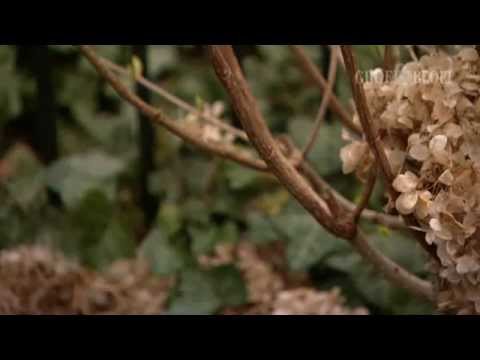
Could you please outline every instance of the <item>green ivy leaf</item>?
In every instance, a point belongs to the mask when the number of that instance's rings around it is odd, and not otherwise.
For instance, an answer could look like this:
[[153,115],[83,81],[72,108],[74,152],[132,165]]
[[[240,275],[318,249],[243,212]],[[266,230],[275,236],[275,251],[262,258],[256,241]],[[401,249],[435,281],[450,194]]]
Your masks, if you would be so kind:
[[[332,124],[328,123],[324,123],[319,133],[318,138],[309,158],[320,175],[325,176],[341,173],[341,164],[339,156],[342,145],[343,146],[341,138],[341,122],[335,122]],[[297,118],[289,123],[289,131],[296,144],[303,147],[308,140],[314,125],[314,119],[310,120],[307,120],[303,118]]]
[[226,166],[226,170],[225,175],[230,186],[232,190],[243,190],[256,184],[258,177],[258,173],[254,171],[235,164],[230,164]]
[[175,290],[169,306],[169,313],[174,314],[192,314],[196,315],[213,314],[219,310],[229,306],[239,306],[245,304],[247,300],[247,292],[241,274],[235,267],[229,266],[222,266],[207,271],[203,271],[199,269],[188,269],[181,273],[179,284]]
[[235,266],[222,266],[211,270],[211,274],[214,284],[216,293],[222,304],[222,307],[230,307],[241,306],[247,302],[247,290],[240,271]]
[[63,201],[69,208],[74,207],[91,189],[102,189],[109,198],[113,197],[116,181],[115,177],[119,175],[125,168],[125,163],[118,159],[101,152],[94,151],[86,154],[72,156],[59,160],[48,169],[47,178],[47,182],[50,187],[61,195]]
[[288,236],[287,251],[287,258],[290,268],[294,271],[303,271],[307,270],[318,262],[329,253],[336,250],[341,245],[341,241],[328,233],[308,214],[300,215],[293,214],[291,215],[284,215],[275,220],[275,224]]
[[171,203],[164,203],[161,207],[158,214],[158,223],[163,232],[167,237],[171,237],[180,231],[182,227],[183,221],[183,216],[181,208],[177,204]]
[[140,250],[143,255],[149,262],[154,273],[160,276],[175,274],[183,269],[190,261],[188,252],[182,240],[177,238],[171,239],[167,237],[158,229],[154,229],[147,237],[144,241]]
[[98,244],[90,249],[89,262],[96,268],[103,268],[118,260],[131,258],[135,255],[136,243],[132,233],[126,226],[126,225],[120,222],[117,217],[113,217],[110,222]]
[[262,215],[258,213],[248,213],[247,218],[248,229],[249,237],[248,235],[249,240],[256,244],[262,245],[270,243],[279,240],[280,236],[275,230],[273,226],[272,221],[268,216]]
[[235,224],[231,222],[228,222],[224,224],[216,227],[211,225],[207,227],[199,226],[192,226],[188,229],[192,239],[192,249],[195,255],[204,255],[212,252],[219,243],[233,243],[238,241],[239,235],[238,230]]
[[221,307],[222,303],[215,288],[215,285],[210,274],[196,269],[188,269],[181,273],[178,286],[170,302],[169,311],[170,314],[183,315],[208,315],[214,313]]

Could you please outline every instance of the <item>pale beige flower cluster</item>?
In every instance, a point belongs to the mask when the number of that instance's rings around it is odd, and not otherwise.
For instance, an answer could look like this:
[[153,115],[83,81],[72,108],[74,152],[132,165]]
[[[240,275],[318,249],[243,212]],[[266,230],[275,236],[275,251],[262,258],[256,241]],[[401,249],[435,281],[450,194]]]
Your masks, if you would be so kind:
[[[434,267],[439,279],[439,305],[441,309],[461,313],[480,313],[480,86],[480,56],[474,48],[464,48],[455,54],[437,53],[422,57],[419,61],[404,65],[398,77],[387,83],[368,82],[364,85],[376,132],[383,142],[392,169],[396,176],[393,187],[400,195],[394,205],[399,213],[405,215],[413,214],[426,234],[425,241],[436,246],[441,265]],[[373,157],[364,141],[355,139],[347,135],[348,145],[341,150],[344,173],[356,173],[360,178],[364,177],[373,162]],[[421,81],[417,82],[412,74],[428,74],[429,72],[437,74],[449,73],[450,77],[432,76],[430,82]]]
[[195,128],[199,133],[203,141],[208,142],[217,142],[231,144],[235,138],[233,134],[222,129],[214,123],[206,122],[204,117],[217,119],[221,119],[225,111],[225,104],[219,100],[211,104],[207,103],[202,103],[200,112],[194,113],[189,113],[182,121],[191,128]]
[[136,314],[141,315],[162,313],[165,309],[169,289],[173,284],[172,279],[160,279],[152,275],[148,265],[140,259],[116,262],[112,266],[102,273],[93,272],[66,258],[60,253],[43,246],[25,246],[6,251],[0,252],[0,314],[68,315],[111,314]]
[[368,315],[368,311],[364,308],[356,308],[350,309],[345,306],[345,300],[341,295],[340,289],[336,288],[327,292],[323,292],[317,291],[311,288],[296,288],[298,289],[285,290],[279,293],[273,305],[273,315],[302,315],[306,314],[313,315]]
[[308,281],[293,278],[288,274],[282,273],[281,255],[274,251],[269,251],[265,254],[261,254],[260,250],[251,243],[245,241],[236,245],[230,244],[223,244],[217,247],[214,256],[202,257],[201,261],[204,266],[215,266],[227,264],[234,262],[241,271],[247,286],[249,304],[248,308],[226,310],[226,314],[265,315],[368,315],[368,310],[364,308],[350,308],[345,305],[345,300],[341,295],[340,290],[336,288],[330,291],[319,291],[308,285]]

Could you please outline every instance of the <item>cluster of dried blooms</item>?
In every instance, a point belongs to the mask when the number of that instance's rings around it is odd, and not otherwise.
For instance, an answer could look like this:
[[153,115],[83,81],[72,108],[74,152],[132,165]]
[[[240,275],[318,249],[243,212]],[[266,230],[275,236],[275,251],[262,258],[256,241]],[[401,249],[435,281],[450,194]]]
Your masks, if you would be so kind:
[[225,105],[222,101],[217,101],[212,104],[206,103],[202,103],[200,111],[196,113],[192,112],[188,114],[182,120],[186,125],[187,127],[198,128],[199,131],[203,140],[207,142],[217,142],[231,144],[235,139],[233,134],[222,129],[217,125],[205,121],[205,119],[220,119],[225,111]]
[[154,278],[150,273],[148,265],[140,260],[117,262],[101,274],[87,270],[56,252],[41,246],[17,248],[0,253],[0,314],[32,314],[36,315],[53,314],[78,314],[82,315],[99,314],[159,314],[164,310],[169,288],[173,285],[171,280]]
[[[0,252],[0,314],[79,314],[83,315],[98,314],[161,314],[165,311],[168,294],[174,283],[174,279],[153,277],[147,264],[140,259],[118,261],[101,273],[89,271],[55,251],[40,246],[18,248]],[[203,266],[208,267],[235,263],[241,270],[246,283],[249,296],[249,305],[238,309],[223,310],[223,314],[272,315],[359,315],[368,314],[366,309],[360,308],[351,310],[346,307],[338,289],[328,292],[320,292],[309,287],[303,278],[290,277],[280,270],[278,253],[269,249],[263,253],[250,243],[244,242],[236,246],[230,245],[221,245],[216,250],[215,255],[199,259]]]
[[274,247],[264,252],[247,242],[242,242],[236,246],[226,244],[218,246],[214,256],[202,259],[203,265],[208,266],[235,263],[242,272],[247,285],[249,305],[240,309],[228,309],[224,314],[269,315],[368,315],[368,310],[361,308],[351,309],[345,306],[345,299],[341,296],[339,288],[328,292],[316,290],[310,286],[305,278],[286,273],[283,262],[282,256]]
[[[423,57],[417,61],[405,64],[396,78],[388,82],[374,81],[363,83],[372,116],[374,129],[383,142],[391,167],[396,177],[392,187],[400,194],[394,204],[399,213],[406,215],[414,214],[425,234],[425,242],[436,245],[440,264],[434,265],[434,271],[439,277],[439,308],[444,311],[452,311],[462,314],[480,313],[480,181],[480,56],[474,48],[464,48],[452,55],[438,52]],[[347,135],[348,145],[341,150],[344,173],[354,173],[363,180],[375,160],[369,151],[366,142]]]

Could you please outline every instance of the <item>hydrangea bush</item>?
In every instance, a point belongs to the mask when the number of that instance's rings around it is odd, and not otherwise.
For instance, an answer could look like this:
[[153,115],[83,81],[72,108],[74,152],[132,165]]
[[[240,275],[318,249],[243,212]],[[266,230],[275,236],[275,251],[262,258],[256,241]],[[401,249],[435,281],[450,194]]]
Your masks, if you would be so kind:
[[[380,76],[372,76],[363,85],[372,116],[373,124],[385,147],[386,154],[395,176],[393,187],[400,194],[391,206],[403,215],[414,215],[419,225],[419,230],[425,233],[425,242],[436,247],[437,261],[432,260],[430,268],[437,278],[438,306],[443,311],[452,311],[462,314],[480,313],[480,161],[480,58],[476,49],[468,47],[453,54],[435,52],[403,65],[397,76],[386,81]],[[366,141],[354,137],[345,130],[345,138],[349,143],[341,151],[344,173],[355,173],[362,180],[376,162]],[[359,124],[358,114],[353,119]]]

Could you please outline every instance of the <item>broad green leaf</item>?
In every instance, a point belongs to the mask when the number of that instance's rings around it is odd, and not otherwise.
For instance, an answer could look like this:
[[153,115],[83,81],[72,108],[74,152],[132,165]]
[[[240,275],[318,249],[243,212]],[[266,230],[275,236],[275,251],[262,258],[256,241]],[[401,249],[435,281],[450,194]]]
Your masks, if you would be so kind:
[[161,276],[174,274],[183,269],[189,263],[189,257],[183,241],[177,238],[171,239],[167,238],[160,230],[154,228],[144,241],[140,250],[143,255],[149,262],[154,273]]
[[233,243],[237,241],[239,236],[237,227],[233,222],[228,222],[222,225],[216,226],[211,225],[207,227],[203,226],[192,226],[189,228],[189,232],[192,239],[192,249],[195,255],[203,255],[212,252],[219,243]]
[[221,307],[222,303],[215,288],[215,284],[210,274],[209,273],[194,269],[189,269],[182,272],[179,280],[179,284],[171,300],[169,308],[169,313],[179,315],[208,315],[214,313]]
[[102,189],[110,198],[113,197],[115,186],[115,176],[119,175],[125,168],[125,164],[120,160],[98,151],[94,151],[86,154],[77,155],[61,159],[54,164],[48,169],[47,178],[48,185],[55,191],[60,194],[65,204],[69,207],[74,207],[90,190],[97,189]]
[[164,234],[168,237],[171,237],[177,233],[181,229],[183,221],[183,217],[182,210],[177,204],[171,203],[164,203],[159,210],[157,222],[161,229],[163,234]]
[[114,205],[101,190],[93,189],[85,193],[76,207],[72,209],[69,213],[70,226],[72,227],[72,236],[77,239],[78,245],[81,249],[97,245],[104,235],[114,213]]
[[135,254],[136,243],[130,230],[115,217],[114,216],[106,229],[99,243],[90,250],[89,262],[97,268],[102,268],[107,266],[117,260],[132,258]]
[[341,244],[341,240],[335,238],[324,230],[310,215],[307,214],[303,215],[293,215],[283,216],[278,220],[274,221],[288,237],[287,252],[287,257],[290,268],[294,271],[302,271],[307,270],[321,260],[331,252],[336,250]]
[[235,267],[229,266],[221,266],[208,271],[204,271],[197,269],[190,269],[186,270],[181,274],[178,285],[170,302],[169,313],[174,314],[193,314],[197,315],[208,314],[213,314],[222,308],[233,306],[239,306],[245,304],[247,297],[247,292],[241,274]]
[[276,241],[280,239],[279,233],[275,231],[274,226],[271,219],[267,216],[255,212],[247,215],[248,231],[248,240],[254,243],[261,245],[270,243]]
[[230,186],[232,190],[242,190],[255,185],[258,180],[259,176],[257,172],[243,167],[235,164],[230,164],[226,166],[226,170],[225,174]]
[[227,306],[230,307],[240,306],[246,303],[247,299],[247,290],[244,281],[240,272],[235,266],[222,266],[211,270],[211,274],[217,295],[221,302],[223,307]]
[[[336,174],[341,174],[341,162],[339,156],[343,143],[341,139],[341,125],[338,121],[332,124],[328,123],[324,123],[321,128],[315,145],[309,157],[312,163],[315,167],[320,175],[325,176]],[[309,138],[314,125],[314,119],[308,120],[302,118],[298,118],[290,122],[289,129],[296,144],[302,147],[305,145]]]

